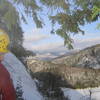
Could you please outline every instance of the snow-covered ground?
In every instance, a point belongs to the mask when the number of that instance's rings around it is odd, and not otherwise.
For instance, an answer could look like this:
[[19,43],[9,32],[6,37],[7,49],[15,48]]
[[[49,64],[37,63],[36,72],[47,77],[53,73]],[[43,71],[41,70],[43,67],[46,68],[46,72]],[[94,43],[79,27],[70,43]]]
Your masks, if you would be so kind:
[[3,62],[2,62],[8,70],[9,71],[14,84],[14,87],[18,89],[19,88],[20,88],[19,91],[22,91],[22,98],[25,100],[43,100],[42,96],[41,96],[36,87],[35,81],[33,81],[29,74],[26,70],[24,65],[11,53],[9,53],[5,55],[5,58]]
[[100,100],[100,87],[96,87],[98,88],[91,88],[83,89],[79,89],[73,90],[75,89],[62,88],[63,93],[64,91],[64,96],[69,98],[69,100]]

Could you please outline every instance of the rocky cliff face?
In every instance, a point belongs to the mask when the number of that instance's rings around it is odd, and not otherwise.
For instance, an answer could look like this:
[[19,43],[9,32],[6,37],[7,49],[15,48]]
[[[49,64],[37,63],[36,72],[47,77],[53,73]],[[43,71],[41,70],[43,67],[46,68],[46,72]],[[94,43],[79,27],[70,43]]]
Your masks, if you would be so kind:
[[65,65],[73,67],[86,67],[84,68],[88,67],[86,68],[100,69],[100,44],[99,44],[97,45],[96,45],[92,47],[87,48],[77,53],[70,56],[63,57],[59,59],[57,59],[51,62],[56,63],[65,64]]

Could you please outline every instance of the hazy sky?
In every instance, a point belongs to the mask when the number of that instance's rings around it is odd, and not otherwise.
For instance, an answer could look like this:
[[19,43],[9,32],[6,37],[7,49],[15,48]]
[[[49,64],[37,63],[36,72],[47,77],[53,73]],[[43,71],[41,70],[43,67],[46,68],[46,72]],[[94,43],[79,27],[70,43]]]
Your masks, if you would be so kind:
[[[63,39],[58,36],[53,34],[54,35],[50,34],[51,28],[51,26],[49,21],[45,16],[45,23],[46,25],[41,29],[37,29],[35,25],[32,21],[32,18],[28,17],[27,19],[28,23],[27,25],[22,22],[22,26],[24,31],[24,38],[25,36],[24,44],[23,44],[25,48],[26,48],[35,52],[51,52],[55,51],[56,52],[60,52],[62,53],[67,51],[67,49],[65,46],[64,48]],[[85,35],[77,35],[73,36],[74,42],[74,48],[77,49],[82,49],[89,46],[93,45],[98,44],[100,43],[100,30],[97,30],[96,28],[98,22],[99,24],[100,20],[91,24],[87,24],[83,27],[81,28],[85,31]]]

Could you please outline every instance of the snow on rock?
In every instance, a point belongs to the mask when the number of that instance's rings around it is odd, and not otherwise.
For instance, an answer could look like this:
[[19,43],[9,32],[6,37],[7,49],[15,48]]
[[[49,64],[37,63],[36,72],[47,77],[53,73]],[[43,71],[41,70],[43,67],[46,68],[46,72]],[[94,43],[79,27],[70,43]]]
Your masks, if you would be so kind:
[[92,88],[82,89],[78,89],[74,90],[76,89],[62,88],[63,93],[64,91],[64,96],[69,98],[69,100],[100,100],[100,87],[96,87],[98,88]]
[[33,81],[31,77],[27,71],[26,70],[25,66],[11,53],[7,53],[5,56],[5,58],[3,62],[2,62],[7,69],[9,71],[14,84],[14,87],[19,90],[22,92],[22,98],[25,100],[42,100],[42,97],[38,91],[36,87],[35,81]]

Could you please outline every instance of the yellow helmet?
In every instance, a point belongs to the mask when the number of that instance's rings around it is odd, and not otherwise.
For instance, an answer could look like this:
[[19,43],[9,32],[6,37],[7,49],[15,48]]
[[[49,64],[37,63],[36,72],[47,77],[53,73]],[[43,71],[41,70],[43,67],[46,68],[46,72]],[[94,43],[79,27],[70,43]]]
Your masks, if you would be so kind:
[[5,31],[1,29],[0,30],[0,53],[6,53],[10,51],[7,49],[7,48],[10,42],[9,38]]

